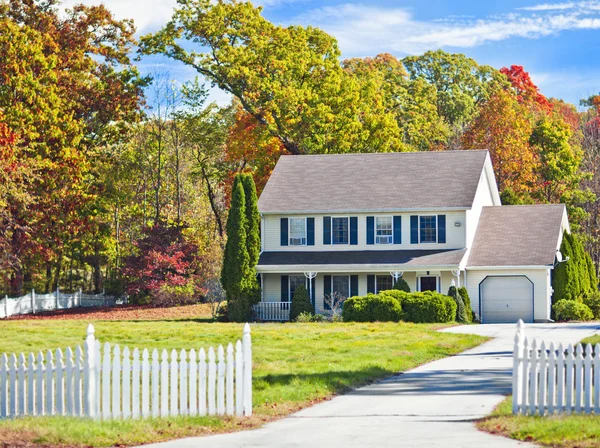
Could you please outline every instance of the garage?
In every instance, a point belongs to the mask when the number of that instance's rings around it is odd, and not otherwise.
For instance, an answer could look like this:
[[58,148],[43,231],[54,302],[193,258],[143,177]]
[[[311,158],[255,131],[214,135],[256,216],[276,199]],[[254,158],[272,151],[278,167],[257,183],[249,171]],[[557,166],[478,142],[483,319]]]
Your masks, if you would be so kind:
[[534,288],[533,283],[527,276],[521,275],[513,276],[488,276],[482,280],[480,284],[481,318],[483,323],[515,323],[520,318],[525,322],[533,322],[534,318]]

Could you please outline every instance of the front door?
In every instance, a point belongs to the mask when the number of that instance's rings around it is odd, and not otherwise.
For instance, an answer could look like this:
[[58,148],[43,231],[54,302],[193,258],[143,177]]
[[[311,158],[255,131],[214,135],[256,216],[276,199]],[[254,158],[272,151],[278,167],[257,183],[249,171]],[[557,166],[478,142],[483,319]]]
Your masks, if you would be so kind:
[[433,276],[429,276],[427,277],[420,277],[420,291],[433,291],[437,292],[437,277]]

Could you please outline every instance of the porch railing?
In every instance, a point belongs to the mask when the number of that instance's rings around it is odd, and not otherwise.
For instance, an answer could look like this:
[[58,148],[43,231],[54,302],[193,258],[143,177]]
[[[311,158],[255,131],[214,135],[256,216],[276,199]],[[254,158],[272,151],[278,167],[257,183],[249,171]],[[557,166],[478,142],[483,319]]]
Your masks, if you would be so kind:
[[256,319],[262,321],[288,321],[290,316],[290,302],[261,302],[253,306]]

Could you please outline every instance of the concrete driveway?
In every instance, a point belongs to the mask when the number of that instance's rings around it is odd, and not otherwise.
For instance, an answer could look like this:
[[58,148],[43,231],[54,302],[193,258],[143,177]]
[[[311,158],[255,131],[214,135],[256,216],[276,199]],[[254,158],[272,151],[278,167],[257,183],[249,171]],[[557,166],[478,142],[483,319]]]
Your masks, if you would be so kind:
[[[515,325],[464,325],[443,330],[454,333],[470,333],[493,337],[491,341],[455,356],[436,361],[306,409],[256,430],[229,434],[183,439],[145,447],[177,448],[208,447],[212,448],[261,447],[285,448],[300,447],[411,447],[501,447],[534,446],[479,432],[472,421],[486,415],[511,392],[512,349]],[[535,324],[526,326],[527,335],[541,340],[568,343],[575,343],[588,336],[600,331],[600,324]]]

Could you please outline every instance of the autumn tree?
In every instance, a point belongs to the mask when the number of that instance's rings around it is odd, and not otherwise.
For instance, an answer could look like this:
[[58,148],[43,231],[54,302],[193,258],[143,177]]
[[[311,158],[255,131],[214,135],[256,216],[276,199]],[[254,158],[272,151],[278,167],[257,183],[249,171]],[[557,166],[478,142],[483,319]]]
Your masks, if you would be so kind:
[[497,89],[493,95],[482,105],[478,114],[462,137],[462,142],[465,149],[489,149],[500,191],[508,189],[518,195],[526,195],[531,192],[532,188],[536,181],[536,172],[538,163],[529,142],[532,129],[526,108],[518,102],[513,94],[503,89]]
[[535,107],[536,110],[546,113],[550,113],[553,109],[553,105],[544,95],[540,93],[538,86],[534,84],[528,72],[524,70],[523,66],[511,65],[510,68],[504,67],[499,71],[506,76],[515,92],[517,99],[520,103]]
[[369,83],[362,85],[342,69],[339,62],[340,52],[335,39],[318,28],[297,26],[275,26],[261,15],[262,10],[249,3],[225,0],[180,0],[169,23],[160,32],[142,37],[143,52],[163,54],[194,68],[214,85],[236,97],[244,109],[271,135],[277,138],[289,153],[366,152],[388,151],[398,147],[399,131],[391,114],[386,111],[381,92]]

